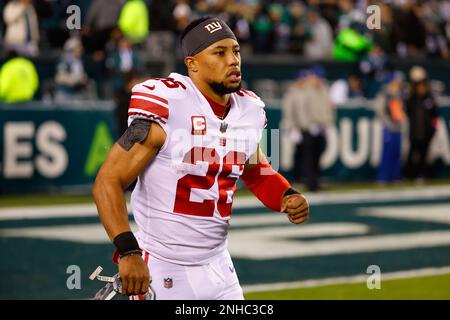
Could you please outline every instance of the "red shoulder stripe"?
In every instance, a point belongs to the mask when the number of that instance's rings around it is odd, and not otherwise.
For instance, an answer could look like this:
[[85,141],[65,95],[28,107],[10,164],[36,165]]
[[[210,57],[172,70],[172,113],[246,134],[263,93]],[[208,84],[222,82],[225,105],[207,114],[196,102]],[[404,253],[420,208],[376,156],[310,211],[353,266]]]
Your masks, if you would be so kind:
[[146,93],[138,92],[132,92],[132,95],[141,96],[151,98],[159,101],[163,103],[168,105],[168,100],[155,95]]
[[137,115],[142,116],[146,118],[152,119],[162,123],[162,124],[166,124],[166,122],[163,118],[153,115],[146,114],[138,112],[128,112],[128,116],[130,116]]
[[169,115],[169,111],[168,108],[155,103],[149,101],[136,98],[132,98],[130,102],[129,107],[132,108],[144,110],[152,113],[156,115],[167,119]]

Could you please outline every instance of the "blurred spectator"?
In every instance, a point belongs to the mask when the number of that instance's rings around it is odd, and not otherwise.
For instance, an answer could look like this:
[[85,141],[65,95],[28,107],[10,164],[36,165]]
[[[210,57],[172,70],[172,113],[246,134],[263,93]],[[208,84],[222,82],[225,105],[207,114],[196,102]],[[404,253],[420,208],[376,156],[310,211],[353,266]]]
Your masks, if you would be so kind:
[[112,31],[116,28],[121,10],[126,0],[93,0],[88,10],[86,19],[83,26],[83,36],[84,34],[83,43],[87,52],[103,51]]
[[173,12],[175,5],[175,0],[152,0],[149,4],[149,22],[151,31],[176,31],[174,16],[173,18]]
[[37,16],[31,0],[15,0],[8,3],[5,7],[3,14],[3,18],[6,24],[6,32],[4,40],[6,49],[16,51],[18,54],[26,56],[37,56],[39,51],[39,29]]
[[255,8],[255,16],[254,20],[251,25],[251,35],[252,45],[254,53],[263,53],[265,54],[273,52],[275,36],[273,24],[268,13],[267,7],[261,4],[257,4]]
[[282,100],[282,126],[286,131],[290,140],[295,146],[294,157],[293,176],[296,181],[300,181],[302,177],[302,172],[301,165],[303,149],[303,139],[300,126],[297,121],[297,101],[296,96],[301,93],[307,81],[310,71],[308,70],[301,70],[297,73],[295,82],[291,85]]
[[320,190],[319,178],[320,176],[320,157],[326,146],[325,130],[334,123],[334,113],[330,99],[328,87],[323,80],[324,76],[324,72],[323,68],[319,66],[315,66],[310,71],[305,74],[300,74],[300,83],[297,82],[289,91],[283,101],[284,120],[287,128],[297,136],[298,145],[297,147],[300,160],[300,165],[295,166],[301,168],[301,176],[305,176],[307,188],[311,191],[316,191]]
[[17,52],[11,51],[7,55],[7,60],[0,69],[0,101],[7,103],[23,102],[32,100],[39,87],[39,78],[33,62],[24,57],[17,56]]
[[[41,30],[41,42],[40,46],[42,51],[45,51],[48,47],[62,48],[65,42],[69,37],[70,30],[67,27],[67,18],[68,20],[67,8],[72,5],[74,1],[70,0],[47,1],[45,0],[34,0],[34,4]],[[82,16],[84,16],[82,9],[81,11]]]
[[392,68],[391,64],[386,55],[378,44],[374,44],[369,53],[360,63],[360,70],[364,77],[363,81],[365,84],[365,96],[369,98],[373,98],[380,89],[383,82],[386,77],[386,73]]
[[176,28],[178,32],[180,32],[190,23],[192,11],[189,5],[189,0],[176,0],[176,5],[173,11],[173,16],[175,20],[176,24]]
[[326,59],[331,56],[331,52],[333,41],[333,37],[331,28],[328,22],[320,16],[318,12],[314,9],[309,9],[307,14],[308,22],[311,32],[310,38],[306,42],[304,48],[304,54],[306,58],[313,59]]
[[81,41],[76,37],[72,37],[67,40],[64,46],[64,53],[57,67],[57,72],[55,78],[56,85],[55,100],[57,102],[67,102],[75,100],[82,100],[84,96],[85,91],[88,80],[87,74],[85,72],[82,60],[83,47]]
[[138,73],[140,62],[137,55],[133,50],[131,42],[124,36],[120,37],[116,49],[111,52],[107,60],[107,67],[112,81],[112,85],[116,106],[116,116],[118,124],[119,133],[120,135],[127,129],[128,107],[130,95],[129,85],[132,80],[135,79]]
[[426,31],[424,25],[420,20],[416,12],[417,12],[419,8],[412,0],[400,1],[399,10],[395,10],[394,13],[393,35],[396,46],[397,54],[401,57],[415,56],[421,53],[421,51],[425,46]]
[[306,8],[302,3],[298,1],[293,1],[289,6],[289,11],[291,18],[291,38],[290,53],[296,53],[303,54],[303,48],[305,40],[310,36],[309,31],[310,33],[309,27],[307,21]]
[[[248,16],[251,10],[242,4],[236,4],[230,7],[230,13],[231,15],[229,21],[229,25],[236,37],[238,41],[241,48],[241,53],[252,51],[250,45],[250,25],[248,20]],[[203,3],[207,3],[204,0]]]
[[365,23],[366,19],[366,13],[362,10],[356,6],[353,0],[341,0],[337,2],[339,10],[338,27],[338,31],[351,27],[355,23]]
[[351,73],[347,80],[343,79],[339,79],[333,82],[330,88],[330,96],[331,100],[335,105],[344,103],[350,98],[360,97],[364,97],[364,95],[361,78],[357,73]]
[[392,7],[385,3],[377,2],[377,4],[380,8],[380,20],[381,18],[380,24],[382,27],[378,29],[376,28],[371,30],[374,43],[378,44],[385,53],[390,54],[395,53],[396,48],[395,47],[393,32],[394,23],[393,22],[393,12]]
[[430,174],[426,161],[430,143],[438,125],[438,108],[433,96],[430,91],[426,69],[419,66],[413,66],[410,71],[410,82],[411,90],[406,104],[409,123],[409,128],[410,148],[405,169],[405,173],[408,178],[413,179],[417,178],[421,180]]
[[429,57],[434,57],[446,59],[449,59],[450,55],[447,40],[443,34],[439,30],[437,25],[431,21],[425,21],[425,27],[427,32],[425,42],[426,40],[426,52]]
[[353,23],[351,27],[342,29],[338,34],[334,42],[332,52],[334,60],[343,61],[360,61],[364,56],[368,52],[372,46],[371,41],[360,31],[366,26]]
[[95,81],[97,93],[96,93],[99,98],[105,98],[103,84],[104,86],[104,75],[106,72],[105,60],[106,56],[105,48],[112,34],[118,27],[118,22],[122,8],[126,1],[127,0],[94,0],[88,9],[86,20],[83,25],[82,38],[84,48],[88,54],[87,62],[89,63],[89,75]]
[[381,121],[383,126],[382,141],[382,153],[378,169],[377,181],[381,183],[400,181],[401,177],[401,132],[406,119],[402,90],[403,75],[398,72],[389,72],[385,80],[385,86],[378,95],[375,100],[375,110],[378,117]]
[[143,0],[127,0],[122,9],[119,17],[118,24],[120,31],[134,44],[142,43],[148,35],[149,29],[149,18],[147,6]]
[[277,40],[274,47],[274,51],[280,53],[287,52],[289,48],[290,44],[290,28],[286,13],[282,5],[278,3],[272,3],[269,7],[268,12],[269,10],[269,15],[270,19],[273,23],[274,35]]

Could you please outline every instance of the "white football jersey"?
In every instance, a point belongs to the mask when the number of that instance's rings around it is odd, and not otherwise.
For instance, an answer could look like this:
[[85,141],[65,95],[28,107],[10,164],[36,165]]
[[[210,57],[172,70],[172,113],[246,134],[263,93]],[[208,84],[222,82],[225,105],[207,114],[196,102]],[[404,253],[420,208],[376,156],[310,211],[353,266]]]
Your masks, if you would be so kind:
[[150,119],[156,122],[163,128],[167,135],[166,141],[156,157],[139,176],[131,198],[131,204],[135,220],[139,228],[137,236],[140,246],[155,257],[169,262],[187,265],[206,263],[217,254],[227,248],[227,233],[236,183],[243,170],[245,161],[256,152],[266,120],[263,102],[252,92],[243,89],[231,95],[231,108],[224,120],[220,120],[214,113],[207,100],[188,77],[172,72],[168,78],[156,78],[150,79],[133,87],[129,110],[128,125],[135,119]]

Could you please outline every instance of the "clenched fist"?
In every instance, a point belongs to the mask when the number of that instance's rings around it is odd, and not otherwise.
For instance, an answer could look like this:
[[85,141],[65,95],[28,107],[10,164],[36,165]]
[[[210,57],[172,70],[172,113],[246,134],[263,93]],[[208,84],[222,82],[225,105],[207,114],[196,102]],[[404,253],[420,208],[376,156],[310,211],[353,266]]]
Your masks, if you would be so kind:
[[287,214],[290,221],[295,224],[300,224],[304,222],[308,219],[309,211],[309,205],[307,201],[305,196],[301,194],[293,194],[282,197],[281,211]]
[[122,294],[129,295],[138,295],[147,293],[149,288],[150,280],[150,276],[148,267],[140,255],[130,255],[124,257],[120,259],[118,267],[122,283]]

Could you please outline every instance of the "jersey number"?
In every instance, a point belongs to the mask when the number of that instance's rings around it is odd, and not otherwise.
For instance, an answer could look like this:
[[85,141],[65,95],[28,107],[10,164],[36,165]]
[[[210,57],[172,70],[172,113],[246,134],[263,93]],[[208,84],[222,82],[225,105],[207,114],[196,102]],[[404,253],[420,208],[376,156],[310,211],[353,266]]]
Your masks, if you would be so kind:
[[243,170],[245,159],[245,153],[233,151],[228,152],[223,159],[223,166],[221,172],[217,175],[220,169],[219,156],[214,148],[203,147],[193,147],[184,157],[183,162],[195,165],[197,161],[204,161],[208,163],[208,169],[205,176],[201,176],[189,174],[178,180],[174,209],[173,211],[177,213],[198,216],[212,217],[214,214],[215,200],[211,199],[207,199],[202,202],[194,202],[190,200],[191,189],[195,188],[198,189],[209,190],[214,184],[217,178],[219,195],[217,202],[217,209],[222,217],[226,217],[231,215],[231,202],[227,203],[228,198],[228,194],[233,195],[236,188],[236,181],[237,177],[228,177],[232,172],[233,166],[239,166],[239,171]]

